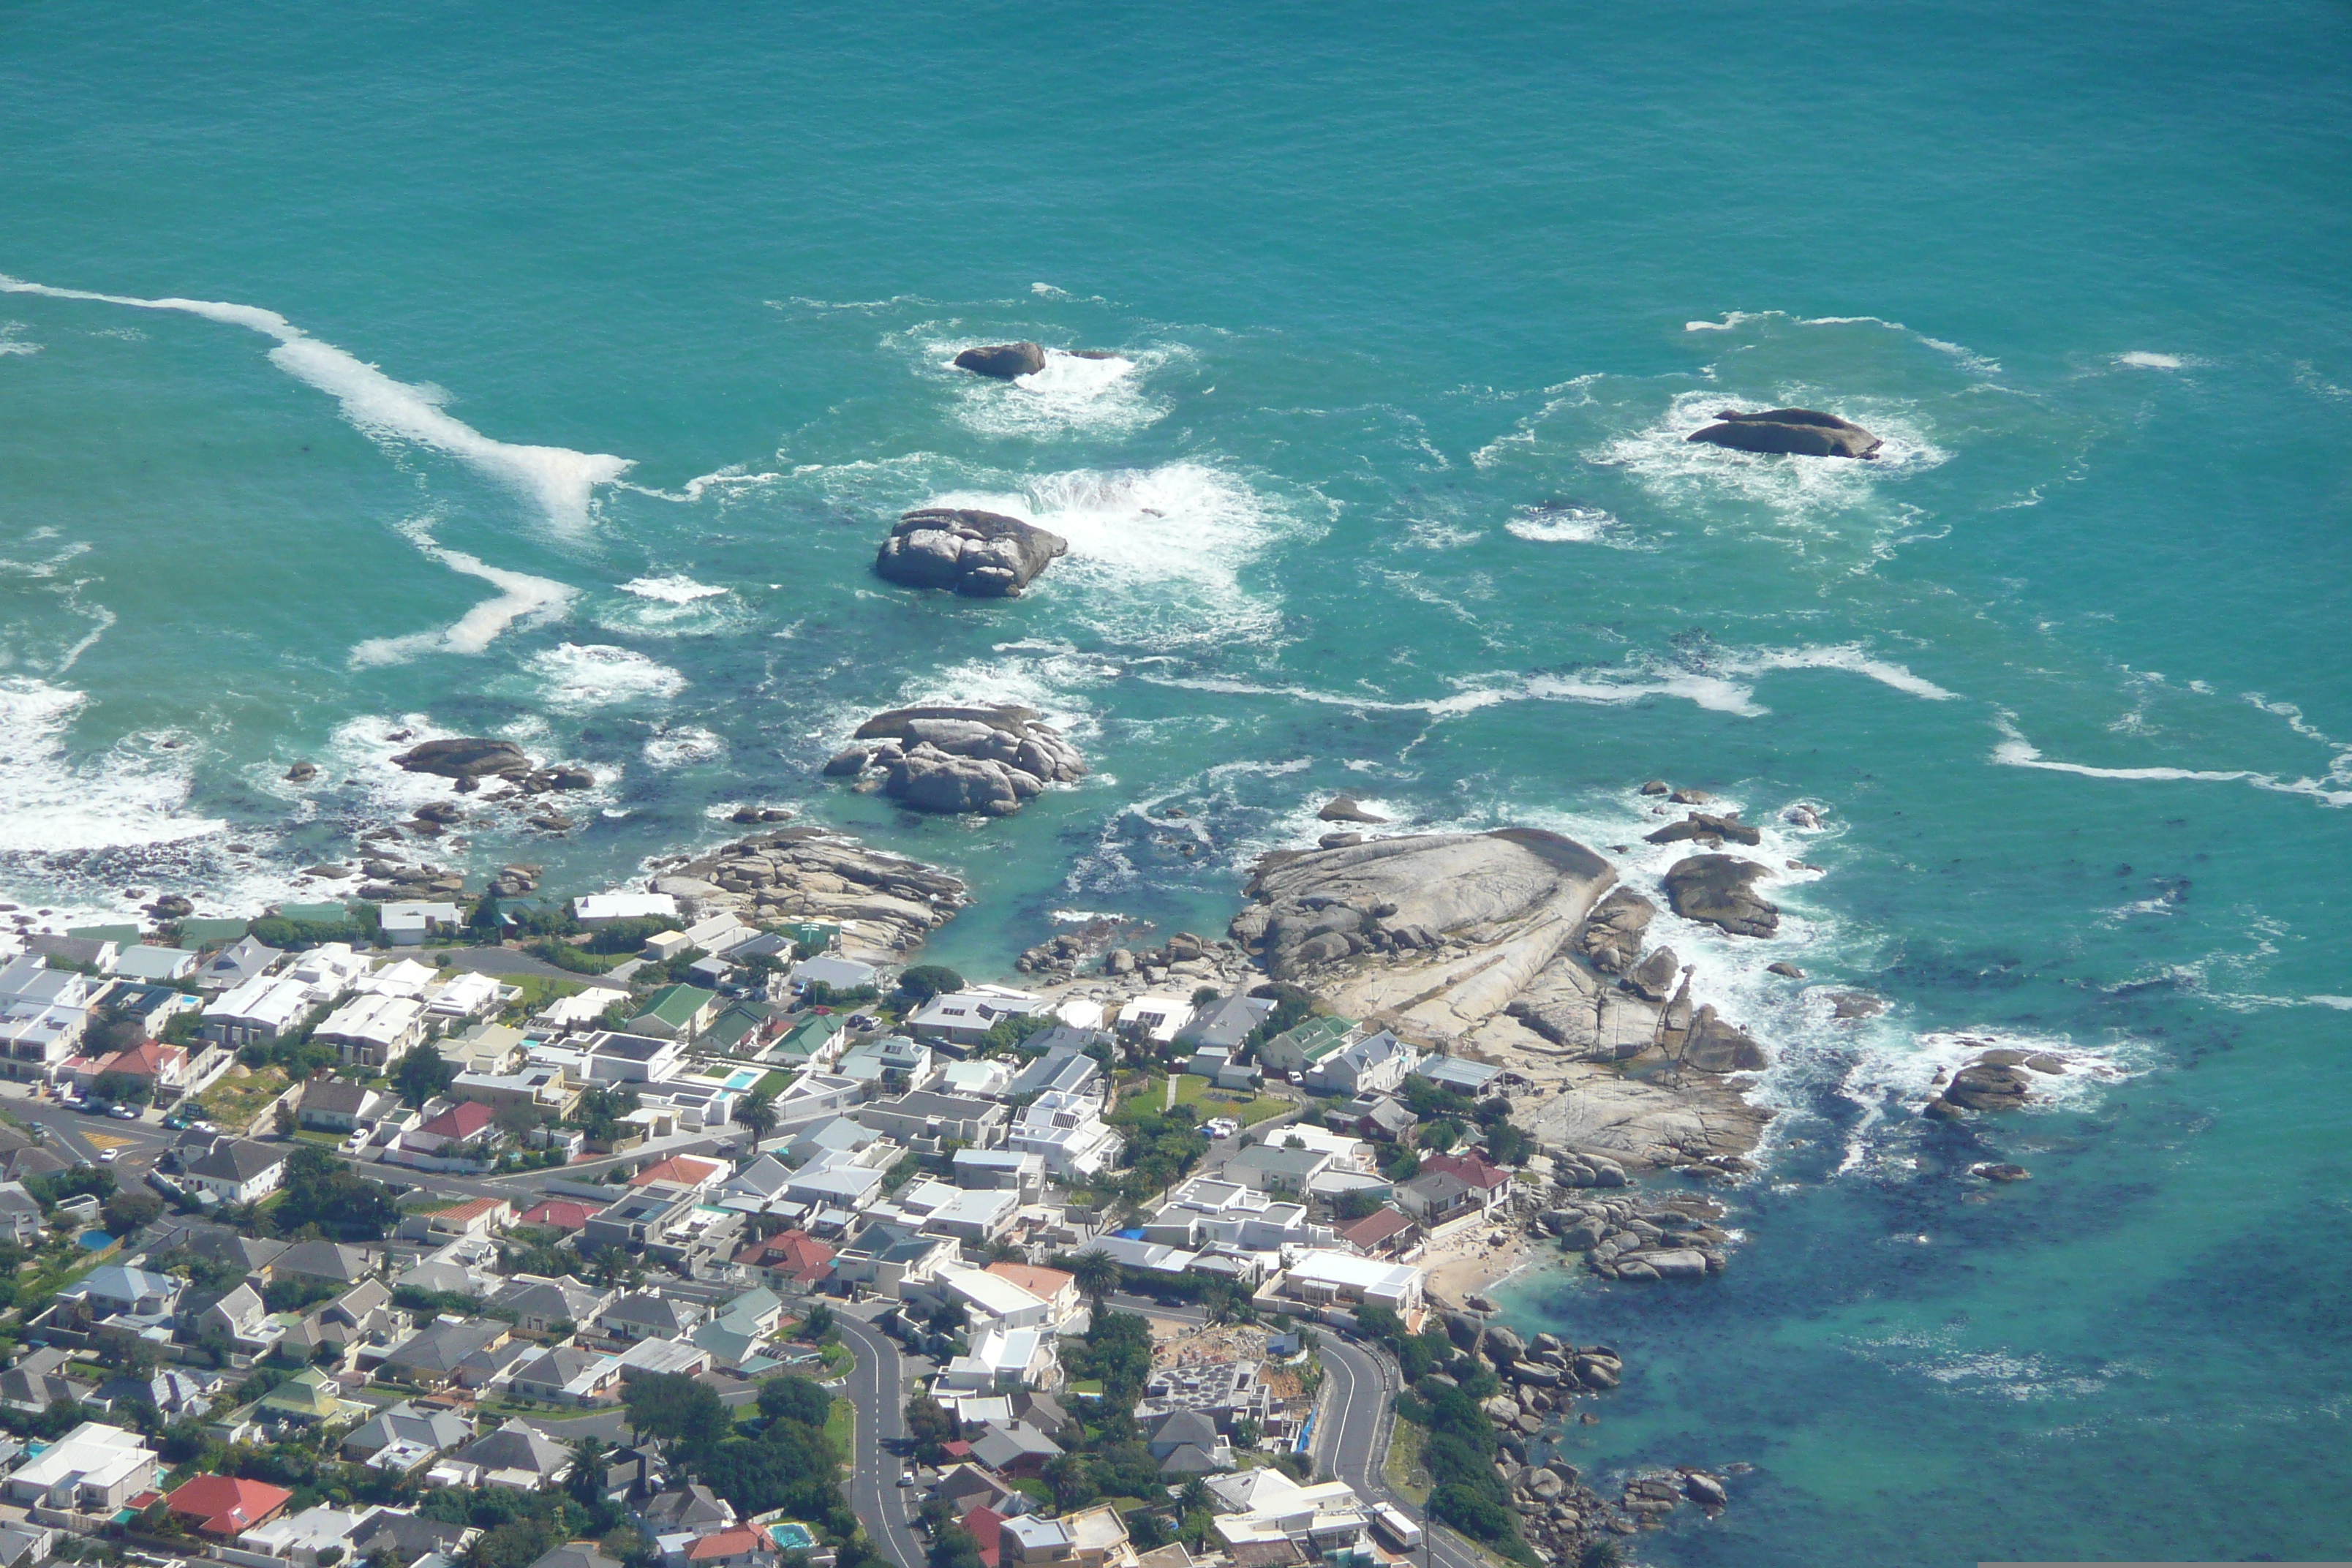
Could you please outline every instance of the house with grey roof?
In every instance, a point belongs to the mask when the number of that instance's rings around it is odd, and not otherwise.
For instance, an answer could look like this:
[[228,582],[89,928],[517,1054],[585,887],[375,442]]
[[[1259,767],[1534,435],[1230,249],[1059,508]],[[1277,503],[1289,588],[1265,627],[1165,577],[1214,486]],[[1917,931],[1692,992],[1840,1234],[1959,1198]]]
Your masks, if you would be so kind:
[[92,1321],[103,1321],[120,1316],[159,1322],[170,1317],[183,1289],[182,1282],[169,1275],[151,1272],[134,1265],[109,1264],[92,1271],[73,1287],[59,1293],[59,1300],[78,1303],[82,1315]]
[[509,1324],[496,1320],[444,1318],[428,1324],[383,1355],[377,1365],[379,1375],[431,1390],[444,1387],[457,1380],[460,1364],[478,1352],[506,1343],[512,1334]]
[[272,1273],[276,1279],[305,1278],[339,1285],[354,1285],[373,1274],[379,1255],[368,1248],[320,1240],[296,1243],[273,1260]]
[[248,1281],[226,1291],[190,1292],[181,1302],[180,1336],[192,1343],[225,1342],[247,1353],[257,1353],[274,1346],[283,1335],[283,1328],[273,1321],[260,1294]]
[[[478,1472],[478,1484],[531,1490],[543,1484],[559,1480],[572,1468],[572,1454],[520,1419],[509,1419],[502,1427],[459,1450],[454,1458]],[[538,1562],[546,1563],[556,1554],[551,1553]]]
[[1303,1194],[1308,1182],[1329,1167],[1332,1157],[1326,1152],[1255,1143],[1227,1162],[1220,1173],[1225,1179],[1261,1192]]
[[604,1308],[595,1317],[596,1326],[613,1340],[634,1342],[647,1339],[678,1339],[687,1336],[705,1318],[704,1310],[696,1303],[648,1290],[634,1292],[622,1297]]
[[1363,1092],[1395,1089],[1421,1059],[1421,1052],[1384,1029],[1350,1043],[1308,1064],[1300,1081],[1311,1093],[1353,1096]]
[[215,1195],[221,1202],[240,1205],[253,1202],[277,1189],[282,1179],[286,1150],[236,1138],[217,1139],[209,1150],[184,1162],[184,1173],[187,1182]]
[[1024,1421],[1012,1420],[1001,1423],[991,1422],[971,1443],[973,1458],[1001,1476],[1015,1479],[1041,1476],[1044,1466],[1065,1452],[1051,1437]]
[[583,1324],[593,1321],[614,1299],[614,1291],[593,1287],[571,1276],[553,1278],[520,1274],[512,1277],[490,1297],[490,1305],[517,1312],[517,1326],[530,1333],[549,1333],[557,1323]]
[[205,1222],[185,1222],[166,1229],[150,1247],[148,1255],[152,1259],[183,1249],[205,1261],[228,1265],[249,1274],[268,1278],[273,1260],[289,1249],[288,1242],[245,1237],[230,1226]]
[[[406,1401],[384,1408],[343,1438],[341,1450],[347,1459],[384,1468],[411,1469],[426,1459],[473,1438],[472,1423],[452,1412],[423,1408]],[[390,1461],[377,1463],[389,1453]]]
[[510,1376],[509,1387],[515,1395],[558,1405],[588,1405],[609,1404],[619,1398],[622,1369],[619,1358],[604,1352],[567,1345],[541,1350],[516,1365]]
[[859,1123],[910,1146],[919,1141],[943,1142],[950,1139],[966,1145],[990,1147],[1000,1142],[1008,1111],[1002,1104],[969,1097],[918,1090],[862,1106],[853,1114]]
[[247,935],[215,953],[203,964],[196,977],[200,990],[227,990],[267,973],[284,954],[282,950],[274,949]]
[[310,1079],[303,1089],[298,1119],[301,1126],[348,1132],[364,1125],[372,1125],[399,1106],[398,1096],[330,1077]]
[[95,1384],[65,1375],[69,1352],[53,1346],[26,1350],[15,1363],[0,1373],[0,1406],[32,1414],[43,1414],[60,1399],[76,1405],[86,1401],[95,1391]]
[[46,1222],[39,1203],[19,1181],[0,1181],[0,1237],[20,1246],[37,1243],[45,1233]]
[[1179,1041],[1192,1044],[1196,1049],[1219,1049],[1230,1054],[1238,1048],[1277,1005],[1275,998],[1251,995],[1243,991],[1237,991],[1197,1012],[1179,1036]]
[[685,1487],[665,1492],[648,1500],[636,1513],[641,1523],[656,1537],[689,1532],[698,1537],[733,1528],[738,1517],[734,1507],[700,1482],[688,1482]]

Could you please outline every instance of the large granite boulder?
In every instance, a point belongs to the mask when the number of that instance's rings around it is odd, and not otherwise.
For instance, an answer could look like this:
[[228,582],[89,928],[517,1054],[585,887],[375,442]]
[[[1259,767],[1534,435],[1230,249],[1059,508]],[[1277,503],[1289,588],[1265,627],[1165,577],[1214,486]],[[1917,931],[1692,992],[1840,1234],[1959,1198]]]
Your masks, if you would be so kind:
[[1762,1071],[1770,1062],[1759,1044],[1738,1026],[1720,1017],[1712,1005],[1701,1005],[1683,1039],[1679,1059],[1686,1067],[1716,1074]]
[[1967,1111],[1997,1112],[2017,1109],[2028,1101],[2031,1080],[2016,1067],[1979,1061],[1958,1070],[1938,1098],[1944,1104]]
[[825,764],[830,776],[857,776],[879,773],[885,793],[913,809],[947,814],[1013,815],[1050,784],[1074,782],[1087,774],[1087,764],[1069,742],[1030,710],[1010,706],[988,708],[940,706],[891,710],[866,721],[854,735],[852,744]]
[[1641,894],[1622,886],[1611,891],[1591,911],[1578,940],[1578,950],[1601,973],[1623,974],[1634,965],[1641,953],[1643,934],[1656,913],[1655,906]]
[[485,738],[463,737],[425,742],[391,759],[404,770],[461,780],[475,780],[488,776],[513,778],[530,774],[533,766],[525,752],[509,742]]
[[1067,552],[1067,542],[1057,534],[1014,518],[980,510],[929,508],[904,513],[878,551],[873,570],[887,580],[912,587],[946,589],[969,596],[1014,597],[1055,559]]
[[1765,937],[1777,931],[1779,908],[1754,892],[1752,883],[1769,869],[1759,863],[1717,853],[1685,858],[1668,869],[1664,887],[1674,912],[1683,918],[1712,924],[1732,934]]
[[1783,408],[1745,414],[1726,410],[1717,416],[1718,421],[1686,437],[1689,442],[1712,444],[1746,452],[1866,459],[1875,457],[1884,443],[1862,426],[1828,414],[1811,410]]
[[956,366],[978,374],[996,379],[1010,380],[1038,372],[1045,366],[1045,350],[1034,342],[1023,341],[1005,344],[978,346],[962,351],[953,362]]

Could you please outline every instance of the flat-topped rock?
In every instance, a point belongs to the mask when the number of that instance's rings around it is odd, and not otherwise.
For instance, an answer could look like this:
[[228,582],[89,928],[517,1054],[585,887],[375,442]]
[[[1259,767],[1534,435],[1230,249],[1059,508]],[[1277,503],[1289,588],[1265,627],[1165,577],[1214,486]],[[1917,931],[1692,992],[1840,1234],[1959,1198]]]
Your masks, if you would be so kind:
[[1884,446],[1882,440],[1863,427],[1832,415],[1807,409],[1778,408],[1751,413],[1719,412],[1717,423],[1691,434],[1685,439],[1748,452],[1862,459],[1873,458]]
[[981,510],[929,508],[905,512],[878,549],[873,570],[887,580],[910,587],[949,590],[966,596],[1016,597],[1054,560],[1067,552],[1068,543],[1063,537],[1019,519]]
[[518,777],[532,773],[530,759],[517,746],[507,741],[476,737],[457,737],[425,742],[391,759],[403,770],[462,780],[476,780],[488,776]]
[[825,774],[837,777],[879,775],[884,792],[913,809],[947,814],[1012,815],[1052,784],[1075,782],[1087,773],[1087,765],[1067,741],[1030,710],[1013,706],[983,707],[929,706],[892,710],[869,719],[856,731],[851,745],[827,762]]
[[871,848],[854,837],[814,827],[796,826],[741,838],[704,856],[666,863],[652,882],[650,890],[673,894],[696,916],[729,911],[748,921],[812,921],[842,924],[844,952],[867,961],[894,961],[917,946],[970,901],[964,882],[946,870],[908,858]]
[[1779,909],[1752,889],[1755,879],[1767,874],[1768,868],[1759,863],[1725,855],[1706,854],[1684,858],[1669,869],[1664,880],[1671,909],[1683,918],[1712,924],[1732,934],[1765,937],[1777,931]]

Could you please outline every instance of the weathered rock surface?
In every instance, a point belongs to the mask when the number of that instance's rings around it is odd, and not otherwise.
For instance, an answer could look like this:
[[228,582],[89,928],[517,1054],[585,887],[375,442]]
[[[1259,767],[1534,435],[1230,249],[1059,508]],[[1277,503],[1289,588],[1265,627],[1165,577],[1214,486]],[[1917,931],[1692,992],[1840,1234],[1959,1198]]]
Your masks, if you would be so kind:
[[1760,843],[1760,832],[1756,827],[1741,823],[1733,816],[1718,816],[1692,810],[1683,822],[1673,824],[1645,836],[1645,842],[1661,845],[1685,840],[1700,841],[1717,848],[1727,840],[1752,847]]
[[284,776],[287,781],[299,783],[310,781],[318,775],[319,770],[315,764],[306,761],[299,761],[290,765]]
[[1390,819],[1364,811],[1354,796],[1341,795],[1334,798],[1318,810],[1318,818],[1327,821],[1339,821],[1370,825],[1384,824]]
[[2016,1067],[1979,1061],[1957,1071],[1937,1101],[1964,1111],[1998,1112],[2015,1109],[2024,1104],[2030,1093],[2030,1079]]
[[1666,874],[1664,884],[1672,908],[1678,916],[1715,925],[1731,934],[1765,937],[1777,931],[1779,908],[1753,892],[1752,883],[1769,870],[1761,864],[1728,856],[1709,854],[1691,857],[1677,862]]
[[1685,437],[1689,442],[1712,444],[1746,452],[1864,459],[1874,458],[1883,447],[1881,439],[1861,426],[1832,415],[1806,409],[1780,408],[1745,414],[1727,410],[1717,414],[1717,422]]
[[1700,1005],[1675,1054],[1683,1064],[1701,1071],[1717,1074],[1764,1070],[1770,1063],[1760,1045],[1742,1030],[1719,1016],[1712,1005]]
[[1054,783],[1072,782],[1086,775],[1087,766],[1067,742],[1030,710],[1009,706],[993,708],[928,707],[892,710],[861,724],[849,746],[825,764],[827,776],[854,776],[879,773],[885,793],[913,809],[949,814],[1012,815]]
[[814,827],[798,826],[746,837],[703,857],[669,862],[652,880],[649,890],[672,893],[695,916],[730,911],[747,921],[818,921],[843,924],[842,947],[850,956],[874,961],[899,960],[969,902],[964,883],[952,875],[921,862],[869,848],[855,838]]
[[1643,937],[1657,910],[1649,900],[1630,889],[1621,887],[1613,889],[1591,910],[1576,946],[1595,970],[1606,974],[1622,974],[1634,966],[1641,954]]
[[[1399,1026],[1424,1038],[1453,1039],[1502,1011],[1570,942],[1587,912],[1615,880],[1614,869],[1591,851],[1553,833],[1506,828],[1486,834],[1412,835],[1326,850],[1271,853],[1259,862],[1248,889],[1259,904],[1234,920],[1235,939],[1262,950],[1265,968],[1276,980],[1318,974],[1327,1001],[1348,1016],[1393,1015]],[[1349,963],[1370,953],[1374,963]]]
[[1009,380],[1037,373],[1045,363],[1044,348],[1033,342],[1022,341],[1011,343],[973,347],[959,353],[953,363],[958,367],[991,378]]
[[1065,538],[1021,520],[983,510],[965,509],[921,509],[905,513],[881,545],[874,563],[875,573],[889,581],[911,587],[946,589],[967,596],[1013,597],[1069,547]]
[[477,737],[457,737],[426,742],[392,758],[394,764],[409,772],[425,773],[459,780],[477,780],[487,776],[517,777],[530,773],[533,766],[525,752],[509,742]]

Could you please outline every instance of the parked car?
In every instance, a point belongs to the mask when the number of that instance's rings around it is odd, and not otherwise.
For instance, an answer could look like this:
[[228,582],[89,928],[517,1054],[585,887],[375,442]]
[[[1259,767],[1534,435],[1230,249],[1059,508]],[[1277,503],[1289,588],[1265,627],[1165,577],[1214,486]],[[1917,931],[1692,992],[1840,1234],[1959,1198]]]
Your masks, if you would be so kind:
[[140,1114],[138,1110],[131,1106],[123,1104],[116,1104],[109,1108],[107,1114],[113,1119],[134,1121],[139,1119]]
[[161,1125],[169,1130],[179,1131],[186,1130],[190,1125],[186,1118],[177,1113],[165,1116]]

